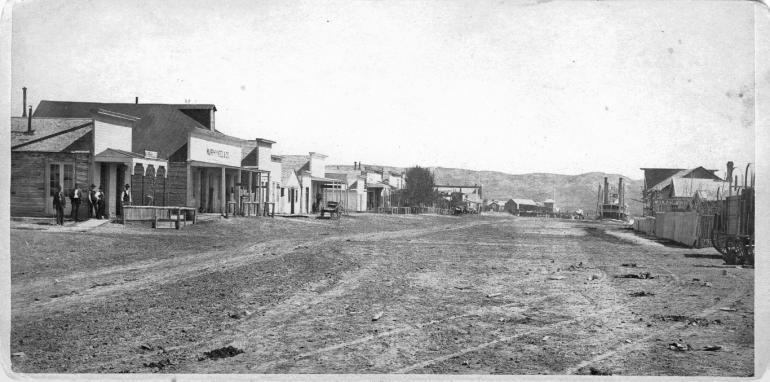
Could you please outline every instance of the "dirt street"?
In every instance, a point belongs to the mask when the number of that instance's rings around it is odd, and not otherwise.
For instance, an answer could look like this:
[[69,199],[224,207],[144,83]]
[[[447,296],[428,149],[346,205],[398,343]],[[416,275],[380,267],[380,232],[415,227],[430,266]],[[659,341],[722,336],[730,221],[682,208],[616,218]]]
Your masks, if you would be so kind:
[[715,250],[672,247],[640,237],[616,224],[500,216],[400,216],[361,214],[334,221],[310,219],[223,219],[187,227],[179,232],[108,224],[80,234],[12,229],[12,359],[15,372],[118,373],[384,373],[674,375],[753,376],[753,300],[754,270],[725,266]]

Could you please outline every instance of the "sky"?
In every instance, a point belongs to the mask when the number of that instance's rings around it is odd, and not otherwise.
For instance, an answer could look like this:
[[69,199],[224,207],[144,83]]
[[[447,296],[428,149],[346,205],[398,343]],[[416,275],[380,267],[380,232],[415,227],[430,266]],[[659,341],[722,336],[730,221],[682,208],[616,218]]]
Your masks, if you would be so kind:
[[12,11],[11,115],[22,115],[21,86],[28,87],[28,101],[35,107],[40,100],[120,102],[179,103],[214,103],[217,107],[217,130],[243,139],[264,138],[276,141],[275,154],[301,154],[313,151],[328,154],[327,164],[365,163],[398,166],[436,166],[498,171],[516,174],[539,172],[573,174],[600,171],[642,178],[641,167],[704,167],[723,170],[728,159],[740,164],[755,161],[755,85],[770,83],[770,72],[755,71],[755,17],[767,17],[749,1],[654,2],[556,1],[217,1],[38,0],[17,2]]

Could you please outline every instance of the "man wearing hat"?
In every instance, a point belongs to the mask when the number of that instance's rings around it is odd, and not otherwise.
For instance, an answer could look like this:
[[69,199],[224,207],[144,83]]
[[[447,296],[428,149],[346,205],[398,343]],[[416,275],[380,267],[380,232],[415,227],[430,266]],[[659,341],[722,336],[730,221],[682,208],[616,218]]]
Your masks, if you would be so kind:
[[94,191],[94,196],[96,200],[97,209],[96,210],[96,215],[97,219],[102,219],[107,217],[107,216],[105,212],[105,205],[104,194],[101,190],[100,188],[96,188],[95,193]]
[[88,194],[89,210],[89,218],[94,218],[98,216],[98,200],[96,194],[96,187],[93,183]]
[[56,221],[58,225],[64,225],[64,209],[66,205],[66,201],[64,193],[62,192],[62,188],[60,184],[57,184],[52,194],[53,198],[53,206],[55,210],[56,217]]
[[81,191],[78,184],[76,182],[72,191],[70,197],[72,205],[71,212],[71,219],[77,222],[80,221],[79,216],[79,209],[81,202]]
[[124,189],[121,196],[122,206],[124,206],[131,205],[132,199],[131,197],[130,186],[129,184],[125,184]]

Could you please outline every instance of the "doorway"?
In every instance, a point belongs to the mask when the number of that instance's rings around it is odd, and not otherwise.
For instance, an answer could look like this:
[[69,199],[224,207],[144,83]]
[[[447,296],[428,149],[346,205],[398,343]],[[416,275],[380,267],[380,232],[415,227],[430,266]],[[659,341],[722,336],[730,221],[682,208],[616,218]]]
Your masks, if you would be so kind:
[[116,209],[116,215],[122,216],[122,196],[124,189],[124,184],[121,184],[125,177],[125,170],[126,166],[122,165],[117,165],[116,172],[116,176],[114,181],[115,187],[115,193],[114,197]]
[[62,189],[61,190],[67,200],[65,207],[64,214],[65,216],[69,216],[71,212],[71,202],[69,199],[70,194],[74,187],[74,164],[70,163],[49,163],[49,183],[48,202],[46,206],[47,212],[51,214],[55,213],[53,206],[53,197],[57,186],[61,185]]
[[290,209],[290,211],[291,215],[295,214],[295,199],[296,189],[293,188],[289,188]]

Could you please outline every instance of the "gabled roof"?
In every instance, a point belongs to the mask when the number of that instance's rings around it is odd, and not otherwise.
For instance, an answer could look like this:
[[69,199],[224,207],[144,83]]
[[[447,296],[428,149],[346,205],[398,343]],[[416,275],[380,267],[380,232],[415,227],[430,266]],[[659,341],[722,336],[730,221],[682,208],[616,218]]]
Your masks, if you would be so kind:
[[648,188],[648,190],[660,191],[672,184],[672,180],[681,178],[694,179],[722,180],[718,176],[714,175],[715,170],[709,170],[701,166],[691,169],[686,169],[678,171],[653,186]]
[[107,155],[112,156],[120,156],[132,158],[144,158],[144,156],[138,153],[131,152],[117,149],[109,148],[102,151],[103,152],[97,154],[97,156]]
[[644,172],[645,186],[649,189],[680,171],[685,170],[681,168],[641,168]]
[[34,123],[36,119],[33,119],[33,130],[32,135],[14,130],[11,135],[11,151],[22,152],[55,152],[88,151],[91,149],[91,140],[93,128],[93,120],[73,119],[56,122],[52,120],[45,121],[46,123]]
[[113,103],[54,101],[42,100],[32,116],[37,117],[82,118],[89,118],[94,111],[100,109],[140,118],[134,125],[133,146],[138,148],[156,151],[163,157],[169,157],[187,143],[187,134],[194,134],[201,137],[209,137],[220,142],[238,145],[244,140],[210,130],[194,119],[180,110],[193,109],[215,109],[214,105],[206,104],[179,104]]
[[[88,131],[81,131],[80,135],[70,135],[67,137],[76,139],[85,134],[93,127],[93,120],[89,118],[66,119],[62,118],[32,118],[32,133],[27,133],[28,125],[29,121],[25,118],[16,117],[11,119],[11,148],[15,150],[17,146],[28,144],[32,142],[50,139],[57,135],[64,134],[70,131],[88,128]],[[26,149],[23,151],[36,151],[34,150]]]

